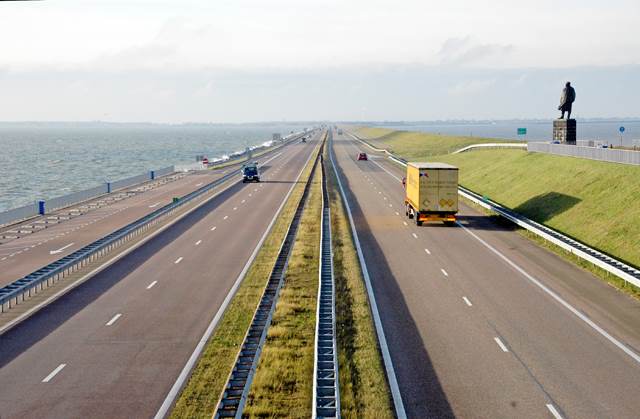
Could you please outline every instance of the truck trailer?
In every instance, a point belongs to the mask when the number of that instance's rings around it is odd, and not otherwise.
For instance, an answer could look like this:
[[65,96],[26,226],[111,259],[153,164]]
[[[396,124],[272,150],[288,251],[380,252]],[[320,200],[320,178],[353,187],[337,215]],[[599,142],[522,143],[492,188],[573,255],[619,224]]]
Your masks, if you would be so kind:
[[419,227],[426,221],[442,221],[448,225],[454,224],[456,220],[455,215],[458,211],[458,168],[449,164],[439,163],[409,162],[407,166],[407,171],[405,183],[405,194],[406,216],[414,220]]

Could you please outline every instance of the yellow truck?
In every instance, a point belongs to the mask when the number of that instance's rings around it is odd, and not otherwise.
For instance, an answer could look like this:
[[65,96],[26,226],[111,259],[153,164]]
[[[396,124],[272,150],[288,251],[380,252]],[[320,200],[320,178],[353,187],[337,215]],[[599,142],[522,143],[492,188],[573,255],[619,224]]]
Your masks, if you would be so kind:
[[456,220],[455,215],[458,211],[458,168],[449,164],[439,163],[408,162],[405,183],[405,194],[406,216],[414,220],[419,227],[426,221],[443,221],[446,225],[454,224]]

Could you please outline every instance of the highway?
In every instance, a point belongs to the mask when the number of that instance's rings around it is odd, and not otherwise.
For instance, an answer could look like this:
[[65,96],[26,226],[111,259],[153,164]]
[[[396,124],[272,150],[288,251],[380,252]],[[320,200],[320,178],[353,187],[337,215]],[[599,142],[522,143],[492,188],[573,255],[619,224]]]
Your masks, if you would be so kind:
[[258,243],[318,142],[317,134],[308,144],[295,143],[282,149],[264,166],[263,182],[250,184],[238,182],[116,263],[0,336],[0,414],[1,418],[117,418],[150,417],[155,414]]
[[[640,303],[608,286],[591,275],[521,236],[506,223],[499,223],[462,203],[458,226],[427,224],[419,228],[404,215],[403,168],[347,137],[335,135],[333,147],[352,210],[407,414],[412,418],[637,418],[640,411],[640,356]],[[368,152],[370,161],[355,161],[358,150]]]
[[[0,240],[0,288],[52,262],[57,260],[171,202],[173,198],[183,196],[221,177],[227,173],[239,169],[239,165],[232,165],[219,170],[202,171],[184,176],[177,180],[87,212],[49,227],[14,240]],[[276,153],[272,152],[255,159],[259,161],[266,161]],[[126,189],[131,190],[139,189],[139,185]],[[69,211],[61,210],[53,213]]]

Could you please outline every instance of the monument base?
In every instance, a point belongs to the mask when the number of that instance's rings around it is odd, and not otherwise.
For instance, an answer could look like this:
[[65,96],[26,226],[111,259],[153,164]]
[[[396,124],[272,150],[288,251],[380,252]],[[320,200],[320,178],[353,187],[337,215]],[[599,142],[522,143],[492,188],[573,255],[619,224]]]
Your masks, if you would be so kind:
[[563,144],[576,145],[576,119],[557,119],[553,121],[553,138],[554,142],[557,141]]

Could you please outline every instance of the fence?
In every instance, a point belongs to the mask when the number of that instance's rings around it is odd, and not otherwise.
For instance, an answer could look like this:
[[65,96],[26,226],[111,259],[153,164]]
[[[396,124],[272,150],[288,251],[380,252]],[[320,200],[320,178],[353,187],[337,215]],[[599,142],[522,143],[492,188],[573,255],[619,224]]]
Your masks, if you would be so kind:
[[108,182],[102,185],[76,192],[66,195],[45,200],[36,201],[35,203],[5,211],[0,213],[0,226],[6,225],[42,214],[80,202],[123,188],[148,181],[174,172],[174,166],[169,166],[143,174],[112,182]]
[[530,152],[538,152],[596,160],[635,165],[640,165],[640,152],[629,150],[601,148],[589,147],[574,145],[554,144],[539,142],[529,142],[526,149]]

